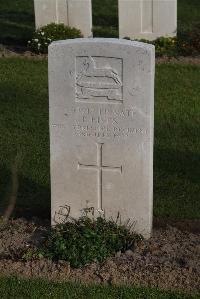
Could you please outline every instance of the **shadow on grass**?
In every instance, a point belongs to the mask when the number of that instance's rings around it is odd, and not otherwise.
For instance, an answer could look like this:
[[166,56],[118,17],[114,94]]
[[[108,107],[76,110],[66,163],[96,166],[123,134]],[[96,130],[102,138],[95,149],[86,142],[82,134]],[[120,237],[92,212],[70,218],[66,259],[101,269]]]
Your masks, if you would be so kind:
[[0,43],[7,44],[17,45],[21,44],[22,45],[26,45],[28,40],[32,37],[32,34],[34,30],[34,12],[33,5],[27,4],[27,7],[20,7],[20,2],[15,0],[11,4],[9,0],[4,4],[0,4]]
[[154,172],[156,173],[161,171],[165,173],[166,176],[173,175],[181,177],[183,180],[187,180],[189,182],[193,184],[198,184],[199,182],[200,166],[200,155],[188,151],[186,152],[177,151],[168,149],[162,149],[158,147],[155,147],[154,150]]
[[199,173],[200,165],[200,157],[198,154],[187,151],[188,152],[182,152],[177,150],[163,149],[155,146],[154,155],[154,216],[162,216],[174,219],[199,219],[200,203],[199,197],[200,191],[199,179],[200,171]]
[[8,23],[7,22],[3,23],[0,20],[0,27],[2,31],[0,39],[0,43],[8,45],[20,45],[24,46],[27,45],[28,40],[30,40],[32,36],[33,32],[33,29],[20,26],[20,24]]
[[[16,204],[13,212],[11,217],[18,217],[31,218],[34,216],[45,219],[48,218],[50,219],[50,211],[51,207],[50,202],[50,187],[46,186],[42,186],[26,178],[19,174],[18,177],[19,186],[18,191],[16,195]],[[3,215],[9,204],[12,191],[12,176],[11,171],[4,167],[5,166],[0,166],[0,175],[1,179],[0,184],[0,215]]]

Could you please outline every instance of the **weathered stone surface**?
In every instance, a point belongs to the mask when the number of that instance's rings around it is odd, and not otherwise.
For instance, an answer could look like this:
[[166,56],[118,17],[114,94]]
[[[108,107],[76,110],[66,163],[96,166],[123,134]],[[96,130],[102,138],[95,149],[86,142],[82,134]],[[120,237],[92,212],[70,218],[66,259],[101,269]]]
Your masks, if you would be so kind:
[[135,221],[135,230],[148,238],[151,231],[152,219],[153,165],[153,118],[154,96],[154,49],[152,45],[124,40],[110,39],[77,39],[52,43],[49,48],[49,78],[51,166],[52,218],[52,223],[62,221],[63,215],[70,211],[71,217],[78,217],[88,210],[96,215],[103,214],[108,218],[112,216],[115,220],[119,213],[123,223],[128,220]]
[[92,7],[91,0],[68,0],[68,22],[69,26],[74,27],[80,29],[84,37],[91,37],[92,35]]
[[36,28],[46,25],[53,22],[54,23],[63,23],[68,26],[68,15],[67,4],[66,0],[34,0],[35,18]]
[[177,0],[119,0],[119,33],[120,37],[129,37],[132,39],[138,38],[137,39],[145,38],[143,39],[153,40],[161,36],[175,36],[177,31]]
[[36,28],[46,25],[50,23],[63,23],[66,25],[80,29],[84,37],[92,37],[92,15],[91,0],[34,0],[35,16],[35,20]]

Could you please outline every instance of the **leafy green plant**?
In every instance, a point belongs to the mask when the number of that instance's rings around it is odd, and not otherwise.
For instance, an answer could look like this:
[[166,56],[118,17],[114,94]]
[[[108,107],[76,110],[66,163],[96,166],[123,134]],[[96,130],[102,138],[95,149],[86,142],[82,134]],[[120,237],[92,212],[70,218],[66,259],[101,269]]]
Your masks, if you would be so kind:
[[155,49],[156,55],[157,57],[162,56],[176,56],[177,52],[177,38],[175,37],[159,37],[152,43],[155,45]]
[[85,216],[76,220],[66,221],[65,223],[59,224],[50,230],[42,247],[37,254],[41,256],[56,260],[65,260],[69,262],[72,267],[78,267],[83,266],[91,262],[96,261],[102,262],[106,258],[114,254],[119,251],[125,252],[124,251],[133,247],[135,241],[141,239],[141,237],[132,232],[127,225],[120,225],[116,222],[99,217],[95,220]]
[[[156,57],[169,56],[177,56],[177,38],[175,37],[160,37],[155,40],[151,41],[144,39],[136,39],[136,41],[142,42],[154,45],[155,47],[155,51]],[[125,37],[125,39],[130,39],[129,37]]]
[[22,258],[22,260],[28,261],[29,260],[39,259],[44,258],[44,257],[43,253],[38,250],[35,248],[29,248],[23,253]]
[[33,52],[40,54],[40,53],[44,54],[48,53],[48,47],[50,43],[54,41],[61,40],[77,38],[82,37],[81,31],[75,28],[72,28],[63,24],[58,24],[52,23],[38,29],[34,32],[33,37],[29,42],[28,40],[28,48]]

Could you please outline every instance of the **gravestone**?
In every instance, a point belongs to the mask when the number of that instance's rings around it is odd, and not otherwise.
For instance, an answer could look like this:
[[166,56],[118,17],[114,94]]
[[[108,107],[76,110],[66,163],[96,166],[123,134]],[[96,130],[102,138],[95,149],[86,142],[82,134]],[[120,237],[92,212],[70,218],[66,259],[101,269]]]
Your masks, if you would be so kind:
[[52,221],[52,223],[63,221],[63,215],[70,212],[70,216],[77,218],[90,211],[95,216],[103,215],[107,218],[120,216],[123,223],[129,219],[135,223],[135,230],[146,237],[150,236],[152,221],[153,162],[153,122],[154,100],[154,46],[142,43],[115,39],[77,39],[52,43],[49,48],[49,84],[50,106],[50,132],[51,166]]
[[128,37],[132,39],[144,39],[153,40],[161,36],[170,37],[176,36],[177,28],[177,0],[118,0],[119,18],[119,35],[121,38]]
[[80,29],[84,37],[92,37],[92,15],[91,0],[34,0],[35,18],[36,29],[37,28],[44,26],[50,23],[63,23],[66,25]]

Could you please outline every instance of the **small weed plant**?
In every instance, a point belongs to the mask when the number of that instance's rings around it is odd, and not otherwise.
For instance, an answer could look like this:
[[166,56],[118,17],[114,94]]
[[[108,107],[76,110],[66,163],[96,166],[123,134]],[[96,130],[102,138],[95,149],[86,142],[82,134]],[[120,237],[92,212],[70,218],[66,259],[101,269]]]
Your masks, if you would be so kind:
[[[91,219],[87,215],[76,220],[74,219],[61,224],[58,224],[50,230],[42,246],[37,253],[38,258],[44,257],[56,260],[65,260],[69,262],[72,267],[80,267],[96,261],[100,262],[120,251],[123,252],[133,247],[134,243],[142,238],[142,237],[133,233],[130,226],[126,225],[120,225],[115,221],[107,220],[103,217],[99,217],[96,219]],[[30,251],[25,257],[27,258],[31,258]]]
[[[177,56],[177,38],[175,37],[160,37],[155,40],[151,41],[144,39],[135,39],[135,41],[143,42],[146,43],[151,44],[155,46],[155,53],[156,57],[169,56]],[[125,39],[130,39],[129,37],[125,37]]]
[[33,52],[39,54],[44,54],[48,53],[48,47],[51,42],[59,40],[71,39],[78,38],[82,37],[81,31],[75,28],[72,28],[63,24],[58,24],[52,23],[38,29],[34,32],[33,37],[29,42],[28,40],[28,48]]
[[157,57],[165,56],[176,56],[177,52],[176,50],[177,48],[177,38],[175,37],[170,37],[164,38],[166,37],[159,37],[161,38],[157,38],[153,43],[155,46],[155,53]]

